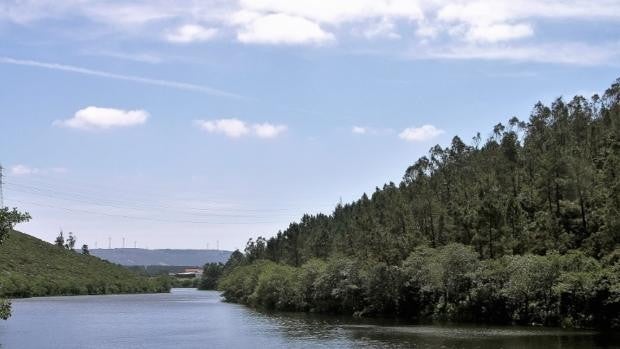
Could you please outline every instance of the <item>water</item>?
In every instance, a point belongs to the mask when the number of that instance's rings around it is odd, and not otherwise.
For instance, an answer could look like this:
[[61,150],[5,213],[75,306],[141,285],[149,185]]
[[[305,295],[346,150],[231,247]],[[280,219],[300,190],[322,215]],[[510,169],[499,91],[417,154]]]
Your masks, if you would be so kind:
[[175,288],[171,294],[52,297],[15,300],[13,309],[14,315],[9,321],[0,322],[0,349],[36,348],[176,348],[438,348],[487,349],[536,348],[553,349],[620,348],[620,336],[586,331],[572,331],[556,329],[505,327],[457,326],[419,326],[399,324],[395,322],[302,314],[271,314],[258,312],[242,306],[220,302],[219,293]]

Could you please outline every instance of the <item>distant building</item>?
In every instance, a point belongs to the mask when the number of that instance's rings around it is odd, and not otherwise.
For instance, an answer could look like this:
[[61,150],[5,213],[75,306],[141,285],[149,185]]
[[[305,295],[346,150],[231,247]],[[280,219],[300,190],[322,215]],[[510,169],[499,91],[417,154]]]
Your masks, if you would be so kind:
[[202,269],[198,268],[185,268],[183,272],[171,273],[168,275],[173,276],[179,278],[198,278],[202,277],[203,271]]

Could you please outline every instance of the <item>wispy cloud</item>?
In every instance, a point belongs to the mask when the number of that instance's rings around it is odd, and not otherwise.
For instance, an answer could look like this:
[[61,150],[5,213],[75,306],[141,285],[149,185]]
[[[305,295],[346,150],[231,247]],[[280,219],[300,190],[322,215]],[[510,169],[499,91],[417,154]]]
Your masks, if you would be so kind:
[[187,24],[174,29],[167,32],[164,37],[168,41],[173,43],[188,44],[186,43],[201,42],[208,41],[212,39],[217,35],[218,31],[216,28],[207,28],[200,25],[191,24]]
[[355,125],[351,128],[351,132],[354,134],[361,135],[390,135],[394,133],[394,130],[391,128],[381,128]]
[[39,169],[38,168],[34,168],[26,165],[21,164],[17,164],[10,167],[10,174],[17,176],[19,176],[35,174],[39,173]]
[[194,120],[195,125],[201,129],[210,133],[219,133],[231,138],[240,138],[240,137],[252,134],[259,138],[268,139],[275,138],[285,132],[289,128],[285,125],[268,123],[268,122],[250,125],[244,121],[234,118],[226,118],[228,119],[208,120]]
[[153,85],[183,90],[194,91],[220,97],[239,99],[244,99],[240,95],[202,85],[188,83],[169,80],[155,79],[130,75],[123,75],[99,70],[95,70],[76,66],[30,60],[15,59],[8,57],[0,57],[0,63],[7,64],[36,67],[47,69],[63,71],[105,78],[128,81],[144,84]]
[[444,46],[429,48],[420,47],[412,50],[406,57],[414,59],[434,59],[457,60],[497,60],[546,63],[556,63],[572,65],[582,65],[617,64],[620,59],[620,42],[596,45],[573,42],[565,43],[531,44],[509,45],[462,45]]
[[99,56],[114,58],[118,59],[131,61],[145,63],[156,64],[160,63],[164,61],[164,59],[158,55],[149,53],[130,53],[114,51],[95,50],[93,51],[84,51],[83,53],[84,55]]
[[366,127],[357,126],[353,126],[352,129],[352,133],[357,134],[366,134],[368,130],[367,129]]
[[42,175],[53,173],[54,174],[63,174],[68,172],[68,169],[61,167],[44,168],[42,169],[22,164],[17,164],[10,167],[10,174],[14,176]]

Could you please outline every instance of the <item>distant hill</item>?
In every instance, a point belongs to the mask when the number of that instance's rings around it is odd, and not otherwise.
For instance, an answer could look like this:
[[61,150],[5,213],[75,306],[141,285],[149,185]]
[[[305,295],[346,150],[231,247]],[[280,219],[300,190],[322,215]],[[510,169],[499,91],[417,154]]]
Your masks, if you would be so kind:
[[153,250],[134,248],[116,248],[114,249],[94,249],[90,250],[90,254],[114,263],[126,266],[141,266],[150,265],[173,266],[192,266],[201,267],[206,263],[220,262],[225,264],[232,252],[231,251],[215,250],[177,249],[157,249]]
[[166,292],[170,289],[167,280],[139,276],[120,266],[93,256],[88,256],[61,248],[21,232],[12,231],[0,249],[0,296],[21,297],[59,295],[159,292]]

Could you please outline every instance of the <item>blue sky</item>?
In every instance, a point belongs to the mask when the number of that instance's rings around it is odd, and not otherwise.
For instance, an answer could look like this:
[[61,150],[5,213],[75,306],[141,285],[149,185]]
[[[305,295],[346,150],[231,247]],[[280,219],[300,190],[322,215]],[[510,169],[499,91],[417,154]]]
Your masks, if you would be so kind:
[[107,248],[109,236],[118,248],[124,236],[127,247],[178,248],[242,248],[249,237],[270,236],[304,213],[329,212],[339,200],[351,201],[390,181],[398,182],[406,168],[435,144],[447,145],[454,134],[468,141],[478,131],[487,136],[493,125],[515,115],[525,120],[537,100],[548,103],[558,96],[600,93],[620,75],[620,1],[541,1],[347,0],[324,2],[300,0],[183,1],[5,0],[0,6],[0,161],[5,168],[4,204],[28,210],[34,219],[18,228],[51,242],[59,230],[76,232],[80,243]]

